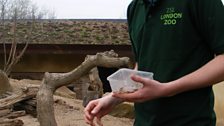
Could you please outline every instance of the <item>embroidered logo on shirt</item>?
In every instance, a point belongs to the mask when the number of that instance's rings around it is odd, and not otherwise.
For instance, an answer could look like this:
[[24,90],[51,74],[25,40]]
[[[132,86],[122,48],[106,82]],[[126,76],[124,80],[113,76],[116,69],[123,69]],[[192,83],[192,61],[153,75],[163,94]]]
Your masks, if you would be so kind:
[[166,8],[166,11],[164,15],[163,13],[160,17],[160,18],[164,25],[175,25],[178,21],[178,20],[182,18],[182,13],[178,12],[175,11],[175,8],[171,7],[170,8]]

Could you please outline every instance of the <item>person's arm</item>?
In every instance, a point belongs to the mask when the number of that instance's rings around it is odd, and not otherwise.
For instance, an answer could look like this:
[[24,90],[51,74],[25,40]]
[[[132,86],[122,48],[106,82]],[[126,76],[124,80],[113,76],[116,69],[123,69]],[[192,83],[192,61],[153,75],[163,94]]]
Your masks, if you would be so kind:
[[134,76],[131,78],[135,81],[142,83],[144,86],[140,89],[135,92],[131,93],[114,93],[113,96],[116,97],[123,99],[127,101],[136,102],[143,102],[143,101],[155,99],[161,97],[168,97],[184,92],[192,90],[210,86],[224,80],[224,54],[217,56],[212,60],[202,67],[195,71],[191,73],[176,80],[169,82],[165,83],[161,83],[155,80],[144,78],[138,76]]
[[96,121],[99,126],[100,126],[104,125],[101,122],[101,118],[110,112],[114,107],[122,102],[123,102],[123,100],[119,98],[113,97],[112,98],[112,93],[109,93],[109,94],[99,99],[94,100],[90,101],[86,107],[85,106],[84,114],[84,118],[86,123],[92,126],[95,126],[94,119],[95,117],[96,119]]
[[215,57],[215,58],[199,69],[194,72],[174,81],[173,81],[169,83],[168,84],[170,95],[174,95],[182,92],[200,88],[207,87],[222,81],[224,81],[224,54],[222,54]]
[[138,70],[138,63],[136,61],[135,65],[134,70]]

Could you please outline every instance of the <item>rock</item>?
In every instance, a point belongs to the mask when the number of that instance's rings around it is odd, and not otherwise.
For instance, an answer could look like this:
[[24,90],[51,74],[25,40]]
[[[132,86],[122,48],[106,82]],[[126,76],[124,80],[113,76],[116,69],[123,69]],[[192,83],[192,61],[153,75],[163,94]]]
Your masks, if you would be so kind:
[[75,99],[76,99],[76,93],[67,88],[68,87],[62,86],[64,87],[60,87],[60,88],[56,90],[55,95],[57,95],[68,98]]
[[9,91],[12,91],[12,88],[9,82],[9,80],[7,76],[4,72],[0,70],[0,96],[5,93]]
[[125,102],[123,103],[122,103],[116,106],[110,114],[111,115],[117,117],[124,117],[132,119],[134,118],[134,104],[133,103]]

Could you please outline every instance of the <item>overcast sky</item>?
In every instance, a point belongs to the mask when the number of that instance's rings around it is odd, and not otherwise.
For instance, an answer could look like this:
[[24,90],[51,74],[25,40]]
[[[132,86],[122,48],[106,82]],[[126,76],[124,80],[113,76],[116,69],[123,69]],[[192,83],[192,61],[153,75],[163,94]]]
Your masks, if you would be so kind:
[[126,11],[128,4],[132,1],[130,0],[31,0],[35,3],[41,8],[46,8],[49,10],[53,10],[56,12],[56,16],[58,19],[62,19],[66,18],[68,19],[87,18],[101,18],[106,19],[104,18],[117,19],[125,19],[126,17]]
[[[80,19],[87,18],[101,18],[106,19],[104,18],[117,19],[126,19],[126,12],[128,4],[133,0],[31,0],[35,3],[41,8],[41,7],[46,8],[49,10],[53,10],[56,12],[56,16],[58,19],[62,19],[66,18],[69,19],[73,19],[82,18]],[[224,0],[222,0],[223,2],[224,4]]]

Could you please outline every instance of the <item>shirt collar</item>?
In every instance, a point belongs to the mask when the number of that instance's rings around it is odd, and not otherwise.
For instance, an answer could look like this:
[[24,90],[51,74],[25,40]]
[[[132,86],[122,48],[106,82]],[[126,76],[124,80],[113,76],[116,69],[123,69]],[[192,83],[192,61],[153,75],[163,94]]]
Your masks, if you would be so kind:
[[151,6],[155,6],[155,3],[159,0],[143,0],[145,3],[150,5]]

